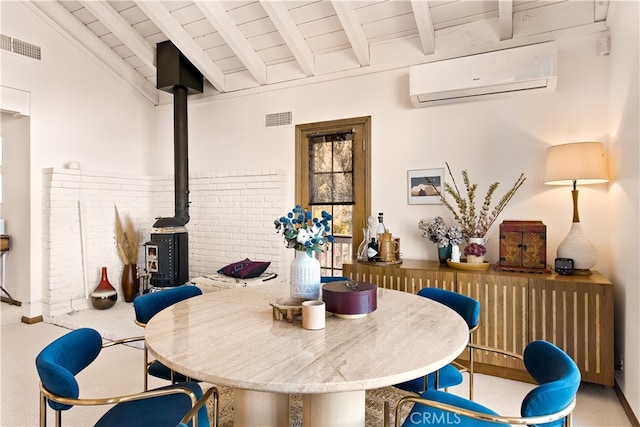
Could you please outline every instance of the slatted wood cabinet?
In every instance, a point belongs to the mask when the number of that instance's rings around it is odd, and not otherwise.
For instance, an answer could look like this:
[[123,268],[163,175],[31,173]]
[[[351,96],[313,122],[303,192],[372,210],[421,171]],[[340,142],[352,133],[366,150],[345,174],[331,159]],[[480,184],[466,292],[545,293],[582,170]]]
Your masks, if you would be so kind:
[[[580,368],[583,381],[612,386],[614,379],[613,330],[613,284],[597,272],[589,276],[561,276],[554,274],[524,273],[501,271],[466,271],[452,269],[437,262],[418,260],[404,260],[402,264],[388,265],[354,262],[343,264],[343,273],[352,279],[370,282],[382,287],[414,293],[425,287],[436,287],[461,293],[479,300],[481,304],[480,326],[474,336],[475,343],[481,345],[521,354],[528,342],[538,339],[544,339],[552,342],[567,352],[576,362]],[[475,354],[476,371],[513,379],[531,381],[522,364],[507,357],[479,351]]]

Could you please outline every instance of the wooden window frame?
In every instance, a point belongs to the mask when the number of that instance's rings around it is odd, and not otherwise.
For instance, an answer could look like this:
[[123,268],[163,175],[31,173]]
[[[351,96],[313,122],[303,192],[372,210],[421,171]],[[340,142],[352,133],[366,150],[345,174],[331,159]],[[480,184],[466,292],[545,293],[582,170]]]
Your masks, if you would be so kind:
[[[313,133],[320,134],[343,131],[347,129],[355,129],[354,140],[354,200],[356,205],[364,208],[353,212],[353,227],[352,258],[357,260],[357,248],[364,238],[363,230],[367,225],[367,221],[371,213],[371,116],[361,117],[295,125],[295,202],[306,206],[309,199],[309,155],[307,135]],[[356,154],[355,150],[360,150],[360,155]]]

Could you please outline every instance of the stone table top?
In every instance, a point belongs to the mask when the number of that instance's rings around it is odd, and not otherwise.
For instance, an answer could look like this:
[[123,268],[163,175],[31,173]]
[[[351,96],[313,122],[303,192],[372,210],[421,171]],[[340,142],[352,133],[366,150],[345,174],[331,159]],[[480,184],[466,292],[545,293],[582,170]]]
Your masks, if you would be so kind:
[[285,283],[268,283],[263,286],[225,290],[188,299],[172,306],[155,315],[145,328],[145,338],[150,352],[167,366],[188,376],[214,384],[248,390],[281,393],[330,393],[371,389],[403,382],[432,372],[452,361],[463,351],[468,339],[468,327],[461,317],[451,309],[428,299],[404,292],[378,288],[377,310],[360,319],[343,319],[327,314],[325,330],[304,330],[298,317],[291,323],[273,319],[270,302],[289,294],[289,285]]

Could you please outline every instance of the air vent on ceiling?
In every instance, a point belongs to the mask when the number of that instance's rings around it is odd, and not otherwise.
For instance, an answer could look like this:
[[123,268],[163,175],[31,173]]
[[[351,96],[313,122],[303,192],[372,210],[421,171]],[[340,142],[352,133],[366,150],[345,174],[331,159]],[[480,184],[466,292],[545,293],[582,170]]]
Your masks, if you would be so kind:
[[265,114],[265,127],[272,127],[288,125],[292,125],[292,112],[283,112],[279,113]]
[[34,44],[30,43],[2,34],[0,34],[0,49],[8,51],[37,60],[41,60],[41,47]]

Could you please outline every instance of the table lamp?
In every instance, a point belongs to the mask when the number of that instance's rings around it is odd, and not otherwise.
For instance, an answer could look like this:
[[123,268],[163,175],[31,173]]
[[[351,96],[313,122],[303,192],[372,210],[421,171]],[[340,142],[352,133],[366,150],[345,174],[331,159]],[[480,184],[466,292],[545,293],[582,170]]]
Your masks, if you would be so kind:
[[573,185],[572,195],[573,201],[573,220],[569,233],[557,248],[557,258],[569,258],[573,260],[574,274],[591,274],[590,268],[596,264],[597,258],[597,251],[593,244],[585,237],[580,223],[578,211],[578,195],[577,184],[593,184],[604,183],[608,181],[608,167],[603,144],[598,142],[579,142],[552,146],[547,149],[545,176],[544,183],[550,185]]

